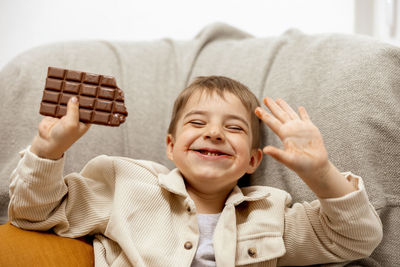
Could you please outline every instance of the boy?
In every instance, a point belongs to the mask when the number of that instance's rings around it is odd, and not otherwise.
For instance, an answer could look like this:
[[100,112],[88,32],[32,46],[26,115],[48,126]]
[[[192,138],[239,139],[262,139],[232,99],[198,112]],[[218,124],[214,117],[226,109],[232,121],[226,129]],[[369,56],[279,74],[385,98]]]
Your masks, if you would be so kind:
[[[59,235],[70,237],[94,235],[95,263],[99,266],[227,266],[244,265],[253,266],[306,265],[349,260],[369,256],[382,239],[382,228],[379,218],[369,201],[360,178],[348,173],[343,175],[329,162],[320,132],[310,120],[305,109],[300,106],[298,115],[284,100],[263,99],[271,114],[260,108],[256,97],[242,84],[226,77],[213,76],[198,78],[179,95],[175,103],[166,141],[168,157],[178,168],[171,171],[156,163],[117,157],[100,156],[89,162],[81,172],[68,175],[62,179],[63,153],[88,130],[90,126],[79,122],[78,99],[72,98],[68,104],[67,115],[61,119],[44,118],[39,126],[39,133],[25,153],[11,177],[9,215],[14,225],[27,229],[44,230],[52,229]],[[295,204],[289,208],[290,196],[285,192],[274,188],[258,186],[240,188],[235,185],[243,175],[253,173],[261,162],[262,152],[259,148],[260,119],[282,139],[284,150],[268,146],[262,150],[295,171],[320,199],[311,203]]]

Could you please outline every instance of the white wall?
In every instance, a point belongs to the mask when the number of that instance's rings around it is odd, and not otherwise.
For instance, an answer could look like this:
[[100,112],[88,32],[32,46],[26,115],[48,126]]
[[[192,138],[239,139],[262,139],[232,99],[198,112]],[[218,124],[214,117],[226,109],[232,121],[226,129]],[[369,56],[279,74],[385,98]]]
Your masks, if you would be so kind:
[[376,39],[389,43],[393,45],[400,46],[400,0],[355,0],[354,5],[355,15],[354,19],[355,23],[354,30],[355,33],[365,34],[375,38]]
[[67,40],[92,39],[125,40],[146,40],[167,37],[178,39],[189,39],[194,37],[205,25],[217,21],[225,22],[242,29],[256,36],[267,36],[280,34],[288,28],[295,27],[307,33],[334,32],[354,33],[354,0],[204,0],[200,1],[186,0],[41,0],[0,0],[0,68],[13,57],[19,53],[32,47],[51,42]]

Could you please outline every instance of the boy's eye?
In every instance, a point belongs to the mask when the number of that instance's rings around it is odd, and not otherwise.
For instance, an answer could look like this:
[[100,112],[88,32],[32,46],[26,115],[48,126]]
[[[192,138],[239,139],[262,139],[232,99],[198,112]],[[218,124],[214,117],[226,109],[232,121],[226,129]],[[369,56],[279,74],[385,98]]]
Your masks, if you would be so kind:
[[230,130],[239,131],[243,131],[243,128],[239,126],[228,126],[227,128]]
[[205,123],[201,121],[196,120],[194,121],[190,121],[189,123],[196,126],[201,126],[205,124]]

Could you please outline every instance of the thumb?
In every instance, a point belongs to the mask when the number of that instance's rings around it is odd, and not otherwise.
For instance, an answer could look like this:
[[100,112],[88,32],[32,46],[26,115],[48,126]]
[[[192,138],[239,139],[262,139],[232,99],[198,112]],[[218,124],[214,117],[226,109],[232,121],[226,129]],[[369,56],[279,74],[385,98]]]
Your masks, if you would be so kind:
[[263,152],[266,154],[271,156],[278,161],[290,168],[289,165],[290,165],[289,162],[287,153],[285,153],[285,151],[280,149],[273,146],[267,146],[263,148]]
[[75,96],[70,98],[67,104],[67,109],[66,120],[70,122],[71,123],[79,123],[79,101],[77,97]]

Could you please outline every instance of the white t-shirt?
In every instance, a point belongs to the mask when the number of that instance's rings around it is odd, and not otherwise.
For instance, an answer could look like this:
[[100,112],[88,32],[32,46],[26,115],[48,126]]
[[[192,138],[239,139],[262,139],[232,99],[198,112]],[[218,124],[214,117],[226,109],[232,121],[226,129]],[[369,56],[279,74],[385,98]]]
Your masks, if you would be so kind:
[[215,257],[213,245],[213,236],[215,228],[221,213],[216,214],[197,214],[198,223],[199,227],[200,235],[199,242],[195,257],[190,267],[215,267],[216,265],[215,261]]

